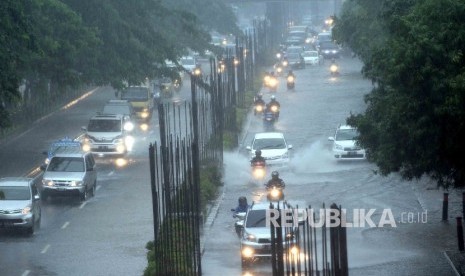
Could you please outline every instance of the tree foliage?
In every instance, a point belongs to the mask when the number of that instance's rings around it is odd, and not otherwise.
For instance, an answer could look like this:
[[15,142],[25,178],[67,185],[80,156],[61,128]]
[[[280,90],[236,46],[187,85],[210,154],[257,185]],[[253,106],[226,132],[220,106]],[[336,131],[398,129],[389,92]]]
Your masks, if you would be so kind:
[[192,1],[139,0],[135,1],[119,0],[106,1],[96,0],[5,0],[0,2],[0,69],[2,73],[0,80],[0,128],[8,125],[8,110],[22,99],[17,87],[25,80],[25,84],[39,83],[44,87],[52,85],[60,87],[75,86],[82,84],[111,85],[119,89],[125,82],[132,84],[141,83],[145,78],[160,75],[167,69],[164,65],[166,60],[176,60],[190,49],[201,52],[208,48],[210,39],[209,30],[216,28],[224,31],[237,30],[232,12],[222,1],[202,0],[203,4],[208,4],[208,8],[202,10],[199,3]]
[[[368,42],[363,35],[338,34],[357,51],[367,51],[369,57],[365,61],[366,75],[372,77],[377,85],[366,97],[368,107],[364,114],[352,115],[347,121],[358,128],[360,132],[360,144],[370,152],[369,158],[377,164],[381,173],[399,172],[406,179],[419,178],[426,173],[436,179],[439,185],[447,188],[451,184],[458,186],[465,186],[465,162],[463,157],[465,134],[465,62],[463,46],[465,42],[465,2],[458,0],[435,0],[413,1],[401,1],[385,0],[378,0],[379,10],[386,39],[381,45],[375,40],[372,45],[358,45],[363,40]],[[340,20],[340,25],[351,24],[363,29],[361,25],[350,21],[358,21],[357,13],[347,12],[354,7],[345,7],[346,14]],[[367,34],[369,30],[360,30],[358,34]],[[362,1],[351,1],[365,7]],[[366,26],[372,26],[371,22],[366,22]],[[347,27],[340,27],[340,32]]]

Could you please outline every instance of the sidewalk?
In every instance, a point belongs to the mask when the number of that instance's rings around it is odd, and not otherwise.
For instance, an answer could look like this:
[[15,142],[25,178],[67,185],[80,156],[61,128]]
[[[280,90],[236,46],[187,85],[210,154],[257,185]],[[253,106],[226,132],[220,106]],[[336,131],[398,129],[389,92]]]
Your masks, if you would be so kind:
[[[442,221],[442,216],[443,200],[445,191],[438,189],[436,183],[432,180],[423,178],[418,181],[412,181],[411,186],[423,210],[428,212],[428,222],[437,225],[438,234],[439,233],[445,234],[448,242],[445,245],[444,255],[454,270],[457,275],[465,276],[465,252],[458,252],[458,246],[456,224],[456,217],[463,217],[462,208],[462,194],[465,190],[459,189],[453,189],[448,191],[448,221]],[[448,231],[444,232],[439,228],[444,228],[446,227],[450,228]]]

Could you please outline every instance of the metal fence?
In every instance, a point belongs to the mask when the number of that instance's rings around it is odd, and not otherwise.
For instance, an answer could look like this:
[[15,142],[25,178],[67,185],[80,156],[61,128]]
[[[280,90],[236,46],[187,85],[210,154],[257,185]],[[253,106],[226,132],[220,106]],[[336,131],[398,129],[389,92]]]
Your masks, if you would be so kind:
[[[327,276],[348,276],[347,242],[346,229],[341,222],[345,219],[341,212],[341,208],[333,203],[329,209],[325,209],[325,204],[322,208],[324,216],[318,216],[310,206],[304,209],[299,209],[297,206],[283,209],[279,204],[271,207],[277,211],[277,225],[270,224],[272,260],[271,261],[273,276],[290,275]],[[285,209],[289,210],[295,220],[289,219],[280,212]]]

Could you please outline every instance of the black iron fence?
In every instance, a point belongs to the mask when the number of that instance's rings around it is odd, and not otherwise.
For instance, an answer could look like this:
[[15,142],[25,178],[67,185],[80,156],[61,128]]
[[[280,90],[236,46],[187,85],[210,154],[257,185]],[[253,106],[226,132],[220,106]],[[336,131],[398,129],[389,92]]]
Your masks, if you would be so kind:
[[[274,213],[276,217],[276,224],[270,224],[272,260],[271,261],[273,276],[290,275],[327,276],[348,276],[347,242],[346,229],[343,224],[345,217],[341,212],[341,208],[333,203],[329,209],[325,209],[325,205],[323,203],[323,213],[319,212],[319,217],[310,206],[304,209],[287,205],[286,208],[278,205],[270,207],[278,212]],[[289,213],[282,213],[283,209]]]

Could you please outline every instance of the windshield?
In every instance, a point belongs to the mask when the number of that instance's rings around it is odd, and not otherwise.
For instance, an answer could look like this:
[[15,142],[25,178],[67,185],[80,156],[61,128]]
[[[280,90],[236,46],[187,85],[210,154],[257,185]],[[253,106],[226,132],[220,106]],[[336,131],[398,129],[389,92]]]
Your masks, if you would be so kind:
[[266,210],[250,210],[247,215],[245,228],[257,227],[266,227]]
[[0,187],[0,200],[29,200],[31,197],[30,189],[28,187],[22,186],[3,186],[5,187]]
[[341,129],[337,131],[336,137],[336,141],[351,140],[355,140],[358,135],[358,133],[356,129]]
[[84,172],[84,160],[83,158],[75,157],[53,157],[50,162],[49,167],[48,165],[47,171],[60,172]]
[[121,130],[121,124],[120,120],[97,119],[92,119],[89,123],[87,130],[87,131],[92,132],[120,132]]
[[148,95],[147,88],[143,87],[129,87],[122,91],[121,99],[123,100],[134,101],[147,101],[148,99]]
[[304,52],[303,55],[307,57],[317,57],[318,55],[318,53],[316,52]]
[[286,145],[284,139],[280,138],[267,138],[265,139],[255,139],[253,146],[254,151],[255,150],[270,149],[285,149],[286,147]]
[[183,65],[195,65],[195,60],[192,58],[183,58],[185,59],[181,59],[182,66]]
[[104,105],[103,113],[108,114],[115,114],[130,115],[131,113],[131,112],[128,106],[116,105],[106,105],[105,107]]

